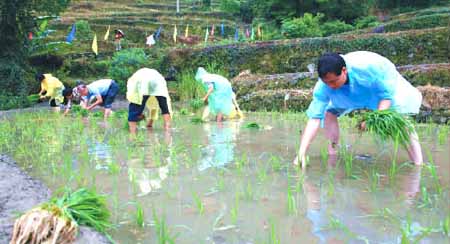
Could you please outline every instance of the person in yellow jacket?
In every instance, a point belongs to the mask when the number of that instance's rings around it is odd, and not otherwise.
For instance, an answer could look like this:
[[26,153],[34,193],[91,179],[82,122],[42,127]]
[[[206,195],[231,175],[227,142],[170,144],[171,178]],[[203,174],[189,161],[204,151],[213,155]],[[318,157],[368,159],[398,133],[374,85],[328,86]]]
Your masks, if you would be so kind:
[[41,89],[39,93],[41,99],[49,98],[49,102],[50,106],[56,110],[58,109],[60,104],[63,103],[64,99],[62,92],[64,90],[64,86],[62,82],[57,78],[53,76],[50,74],[39,74],[36,76],[36,80],[41,83]]
[[170,127],[171,115],[171,104],[166,81],[164,77],[156,70],[147,68],[141,68],[130,77],[127,82],[127,86],[126,99],[130,102],[129,107],[128,116],[129,128],[131,133],[136,133],[137,129],[137,122],[146,118],[143,114],[146,106],[150,112],[151,116],[147,124],[148,129],[152,127],[153,121],[157,119],[158,103],[164,122],[164,127],[167,131]]

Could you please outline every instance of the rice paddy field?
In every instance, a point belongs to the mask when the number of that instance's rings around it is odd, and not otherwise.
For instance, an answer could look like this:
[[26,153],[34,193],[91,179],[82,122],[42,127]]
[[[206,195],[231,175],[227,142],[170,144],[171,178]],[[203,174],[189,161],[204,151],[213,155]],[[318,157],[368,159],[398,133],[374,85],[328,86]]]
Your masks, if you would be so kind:
[[310,149],[309,166],[305,171],[291,164],[298,148],[300,132],[308,119],[301,113],[249,113],[244,121],[227,121],[221,124],[214,122],[200,123],[188,115],[175,114],[171,131],[163,131],[161,121],[155,124],[153,130],[140,129],[136,136],[131,136],[126,128],[126,111],[118,111],[107,122],[100,117],[63,116],[48,112],[19,113],[0,119],[0,152],[12,156],[24,170],[47,185],[55,192],[64,187],[95,187],[98,192],[106,195],[114,227],[108,231],[115,243],[364,243],[450,243],[450,198],[449,125],[425,124],[416,125],[427,163],[420,168],[409,163],[407,153],[397,143],[384,143],[365,133],[360,134],[356,128],[357,121],[353,118],[341,119],[341,144],[338,157],[328,156],[327,143],[320,132]]

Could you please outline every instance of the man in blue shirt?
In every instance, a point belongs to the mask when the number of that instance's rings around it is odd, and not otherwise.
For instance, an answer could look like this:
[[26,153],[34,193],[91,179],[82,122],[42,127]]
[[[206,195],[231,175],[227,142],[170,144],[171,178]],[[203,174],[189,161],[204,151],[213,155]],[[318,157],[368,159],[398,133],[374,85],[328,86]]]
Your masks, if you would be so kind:
[[[79,85],[75,88],[73,93],[81,95],[81,106],[87,110],[91,110],[98,105],[104,106],[104,117],[107,118],[111,113],[112,104],[115,98],[119,91],[119,87],[117,83],[113,80],[109,79],[102,79],[93,82],[88,85],[83,84]],[[95,101],[91,104],[90,103],[95,97]]]
[[[339,141],[339,128],[337,117],[357,109],[384,110],[390,108],[404,114],[415,114],[419,112],[422,99],[420,92],[401,76],[393,63],[384,57],[373,52],[360,51],[341,55],[334,53],[328,53],[319,58],[318,66],[319,80],[314,88],[313,99],[307,111],[309,119],[301,139],[298,155],[294,161],[297,165],[301,159],[302,167],[306,166],[306,153],[320,126],[324,124],[326,137],[330,142],[328,149],[329,155],[334,155]],[[423,158],[419,141],[415,132],[410,135],[410,145],[407,150],[411,160],[417,165],[422,164]]]

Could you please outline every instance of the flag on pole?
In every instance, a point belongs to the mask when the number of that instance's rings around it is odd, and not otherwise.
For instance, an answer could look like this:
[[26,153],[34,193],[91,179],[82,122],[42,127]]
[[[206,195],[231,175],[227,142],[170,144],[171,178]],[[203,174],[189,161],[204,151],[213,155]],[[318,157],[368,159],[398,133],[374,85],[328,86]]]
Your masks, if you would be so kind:
[[239,39],[239,29],[240,28],[236,27],[234,39],[236,40],[234,41],[238,41]]
[[260,39],[262,39],[262,36],[261,25],[258,25],[257,32],[257,37]]
[[66,42],[71,43],[72,43],[75,37],[76,29],[76,25],[74,24],[73,23],[71,31],[68,35],[66,39]]
[[157,31],[155,35],[155,38],[158,39],[160,38],[160,34],[162,30],[162,26],[160,26]]
[[213,23],[211,30],[211,34],[210,32],[211,36],[214,36],[215,30],[215,26]]
[[155,38],[154,40],[154,36],[152,33],[151,35],[147,37],[147,39],[146,44],[150,47],[156,43]]
[[109,37],[110,30],[110,26],[108,24],[108,28],[106,32],[104,37],[104,41],[107,41]]
[[253,42],[255,39],[255,32],[253,26],[251,29],[251,36],[250,37]]
[[188,38],[189,34],[189,23],[186,27],[185,32],[185,38]]
[[224,34],[224,25],[222,22],[221,27],[221,35],[223,38]]
[[92,49],[93,51],[96,55],[97,57],[98,53],[98,50],[97,37],[95,33],[94,38],[92,44]]
[[173,39],[174,43],[178,42],[177,41],[177,26],[176,25],[174,26]]
[[205,43],[207,43],[209,35],[209,30],[207,26],[205,36]]
[[30,32],[28,34],[28,39],[31,40],[33,39],[33,34],[34,33]]

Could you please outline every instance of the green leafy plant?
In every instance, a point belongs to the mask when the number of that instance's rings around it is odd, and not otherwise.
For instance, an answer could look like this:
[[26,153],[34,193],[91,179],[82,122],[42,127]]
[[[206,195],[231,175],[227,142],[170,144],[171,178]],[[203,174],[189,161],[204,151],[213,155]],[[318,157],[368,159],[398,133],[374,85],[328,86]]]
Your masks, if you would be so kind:
[[147,57],[143,49],[137,48],[126,49],[115,53],[108,71],[108,75],[113,79],[117,81],[120,89],[120,92],[124,94],[126,90],[126,83],[129,77],[140,68],[144,67],[148,62]]
[[194,112],[198,110],[204,106],[204,103],[202,99],[195,99],[191,100],[189,104],[190,104],[190,107]]
[[245,126],[245,128],[254,129],[261,129],[262,127],[261,125],[256,122],[249,122],[251,123],[247,123]]

